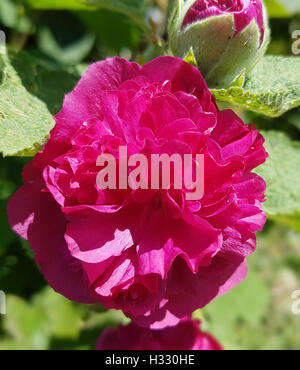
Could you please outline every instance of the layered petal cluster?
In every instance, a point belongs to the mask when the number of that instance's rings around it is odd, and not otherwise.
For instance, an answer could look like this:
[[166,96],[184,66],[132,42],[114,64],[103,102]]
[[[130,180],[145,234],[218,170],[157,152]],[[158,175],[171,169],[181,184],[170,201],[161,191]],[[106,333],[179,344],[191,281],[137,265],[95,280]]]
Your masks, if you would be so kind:
[[[175,57],[159,57],[142,67],[120,58],[108,59],[91,65],[72,92],[65,97],[62,111],[55,118],[56,124],[43,151],[25,166],[23,173],[24,186],[14,194],[8,205],[9,222],[15,231],[29,241],[37,262],[49,284],[58,292],[70,299],[84,303],[101,302],[105,307],[119,309],[141,326],[155,328],[176,325],[180,319],[224,293],[243,280],[246,274],[245,258],[256,249],[255,231],[262,230],[266,217],[260,204],[264,201],[265,181],[250,171],[264,162],[267,156],[263,146],[263,138],[252,125],[247,126],[232,110],[219,111],[198,69]],[[204,196],[199,201],[188,201],[185,196],[186,190],[170,189],[163,190],[99,189],[95,181],[100,168],[95,164],[100,153],[110,153],[118,159],[118,146],[126,146],[129,153],[142,153],[147,156],[156,153],[204,154]]]
[[188,318],[184,318],[180,323],[173,327],[170,327],[159,330],[152,330],[140,327],[132,323],[126,326],[120,326],[116,328],[106,328],[99,338],[96,345],[96,350],[181,350],[222,350],[222,347],[214,337],[208,333],[201,331],[199,321]]

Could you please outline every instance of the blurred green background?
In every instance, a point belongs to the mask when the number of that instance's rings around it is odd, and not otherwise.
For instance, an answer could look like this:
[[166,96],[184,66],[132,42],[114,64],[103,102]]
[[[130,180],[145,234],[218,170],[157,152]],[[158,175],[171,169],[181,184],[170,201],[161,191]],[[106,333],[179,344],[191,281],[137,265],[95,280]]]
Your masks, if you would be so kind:
[[[143,63],[153,58],[161,52],[160,46],[165,36],[164,20],[167,7],[167,0],[145,1],[143,13],[135,14],[135,6],[141,0],[122,0],[132,6],[132,11],[105,5],[105,1],[88,1],[89,6],[84,6],[75,0],[0,0],[0,29],[5,32],[8,48],[28,51],[36,56],[41,63],[54,70],[58,66],[66,71],[75,66],[79,77],[89,63],[110,56],[117,55]],[[21,168],[31,158],[11,157],[0,157],[0,289],[7,294],[7,315],[0,315],[0,349],[92,349],[103,328],[129,321],[119,311],[105,311],[100,305],[88,306],[76,304],[55,293],[47,284],[40,273],[27,243],[16,236],[9,228],[6,213],[6,204],[10,196],[21,184]],[[226,349],[300,349],[300,316],[292,313],[292,292],[300,289],[300,233],[300,221],[268,220],[263,232],[258,234],[257,251],[248,259],[249,273],[245,282],[194,315],[202,320],[204,329],[214,334]],[[292,55],[292,33],[300,28],[300,0],[265,0],[270,17],[272,40],[267,53],[274,54]],[[300,139],[300,110],[294,110],[277,119],[265,119],[253,113],[238,111],[247,122],[252,122],[259,128],[267,130],[271,127],[283,131],[294,140]],[[69,80],[65,87],[65,92],[72,90],[77,78]],[[145,28],[142,17],[151,17],[149,29]],[[63,97],[59,98],[53,113],[58,111]],[[123,2],[119,0],[110,4]]]

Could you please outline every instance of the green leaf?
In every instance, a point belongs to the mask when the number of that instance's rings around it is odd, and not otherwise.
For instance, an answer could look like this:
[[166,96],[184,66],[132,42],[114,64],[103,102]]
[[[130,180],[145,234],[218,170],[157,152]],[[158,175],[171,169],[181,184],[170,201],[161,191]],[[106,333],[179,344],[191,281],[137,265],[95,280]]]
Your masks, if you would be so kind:
[[300,130],[300,115],[299,111],[292,111],[288,116],[287,114],[286,118],[288,122],[299,130]]
[[65,64],[74,65],[79,63],[89,54],[93,47],[95,39],[95,37],[92,33],[88,32],[84,26],[75,16],[68,12],[61,12],[45,12],[43,19],[37,33],[37,43],[39,48],[44,54],[60,63]]
[[12,295],[7,295],[6,315],[3,318],[3,327],[6,335],[0,342],[0,349],[48,349],[52,338],[62,338],[65,340],[78,340],[80,333],[83,312],[82,307],[78,304],[73,302],[54,292],[50,287],[47,287],[36,294],[30,302],[27,302],[20,297]]
[[268,13],[271,18],[284,18],[292,16],[294,14],[300,13],[300,4],[299,0],[265,0],[266,8],[267,6]]
[[146,9],[147,9],[145,0],[86,0],[87,5],[119,12],[126,15],[137,23],[141,26],[141,28],[145,29],[145,23]]
[[145,22],[147,5],[145,0],[22,0],[27,2],[31,7],[38,9],[54,9],[77,10],[93,10],[101,8],[117,12],[127,16],[143,30],[148,32],[148,27]]
[[22,33],[30,33],[34,30],[34,26],[27,14],[25,9],[23,5],[18,2],[11,0],[0,0],[0,21],[5,27],[12,28]]
[[266,56],[246,77],[245,82],[243,87],[233,86],[228,89],[213,89],[212,92],[218,101],[228,102],[246,109],[271,117],[278,117],[287,111],[296,107],[300,106],[300,58],[294,57]]
[[51,336],[58,338],[78,339],[80,332],[81,321],[82,311],[82,307],[78,304],[71,301],[53,291],[49,286],[43,292],[36,295],[33,301],[34,306],[39,308],[45,311],[47,315],[49,322],[51,326]]
[[241,321],[249,326],[256,326],[260,327],[261,323],[265,316],[270,298],[269,290],[262,279],[254,272],[250,271],[243,283],[240,284],[223,296],[218,298],[203,309],[205,317],[208,317],[208,327],[210,332],[218,338],[218,340],[227,348],[227,339],[234,337],[238,326]]
[[[6,314],[4,317],[4,329],[18,344],[20,349],[47,349],[49,338],[49,323],[47,317],[40,309],[36,308],[29,304],[21,298],[13,295],[8,295],[6,302]],[[10,343],[2,342],[1,340],[0,349],[11,349],[6,347]]]
[[38,9],[46,10],[53,9],[75,10],[80,9],[88,9],[93,10],[96,8],[87,5],[87,1],[83,0],[24,0],[22,1],[26,3],[32,7]]
[[191,47],[187,55],[185,56],[184,61],[196,67],[197,67],[197,63],[195,57],[193,49],[193,47]]
[[109,50],[109,55],[118,54],[125,47],[132,49],[137,48],[140,42],[141,34],[140,29],[128,18],[119,13],[104,9],[101,9],[96,11],[77,11],[73,13],[86,25],[86,26],[91,32],[96,34],[98,45],[99,43],[102,50],[103,46]]
[[49,68],[27,53],[22,52],[18,53],[11,51],[8,55],[0,54],[0,151],[5,156],[17,155],[20,156],[29,156],[34,154],[41,149],[48,136],[49,132],[54,125],[53,115],[57,113],[61,108],[64,96],[67,92],[71,91],[76,83],[79,77],[77,70],[68,70]]
[[3,160],[1,161],[0,159],[0,201],[3,200],[8,199],[10,196],[15,190],[15,184],[11,181],[5,178],[2,178],[1,173],[2,168],[1,163]]
[[6,210],[7,205],[7,201],[1,200],[0,201],[0,230],[1,240],[0,253],[0,257],[6,250],[6,246],[16,238],[16,236],[12,230],[8,222]]
[[267,184],[266,196],[267,200],[264,204],[264,208],[269,218],[271,218],[295,228],[300,232],[300,225],[299,221],[300,211],[300,179],[299,175],[300,171],[300,142],[292,141],[285,133],[274,131],[261,131],[266,140],[265,147],[270,156],[266,162],[255,171],[264,178]]

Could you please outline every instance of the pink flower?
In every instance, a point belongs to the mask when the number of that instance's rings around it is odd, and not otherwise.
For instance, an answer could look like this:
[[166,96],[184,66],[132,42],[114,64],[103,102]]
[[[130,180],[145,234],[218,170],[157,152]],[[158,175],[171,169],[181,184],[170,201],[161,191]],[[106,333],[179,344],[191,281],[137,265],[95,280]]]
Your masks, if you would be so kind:
[[[37,262],[48,282],[55,290],[72,300],[89,303],[99,301],[107,308],[121,309],[139,325],[154,328],[176,325],[180,319],[224,293],[243,280],[246,274],[245,258],[256,249],[255,231],[262,229],[266,218],[260,203],[264,201],[265,182],[250,171],[265,161],[267,155],[263,147],[263,138],[252,125],[247,126],[230,110],[218,111],[214,100],[198,70],[180,59],[172,57],[159,57],[143,67],[120,58],[109,59],[91,65],[74,90],[66,96],[62,111],[55,117],[56,124],[44,149],[23,170],[24,186],[13,195],[8,206],[9,221],[15,231],[29,241]],[[96,185],[97,168],[95,159],[103,152],[116,155],[119,145],[126,145],[131,153],[203,153],[205,160],[205,193],[200,201],[186,201],[183,190],[100,190]]]
[[183,27],[193,23],[213,16],[225,14],[233,14],[235,23],[235,35],[236,35],[243,31],[250,23],[254,18],[260,30],[261,43],[263,42],[264,34],[264,29],[263,8],[261,0],[197,0],[188,12],[183,23]]
[[126,326],[120,326],[116,328],[107,328],[98,339],[96,346],[96,350],[222,350],[221,346],[214,337],[207,333],[201,331],[199,321],[186,318],[173,327],[169,327],[161,330],[153,330],[142,328],[132,323]]

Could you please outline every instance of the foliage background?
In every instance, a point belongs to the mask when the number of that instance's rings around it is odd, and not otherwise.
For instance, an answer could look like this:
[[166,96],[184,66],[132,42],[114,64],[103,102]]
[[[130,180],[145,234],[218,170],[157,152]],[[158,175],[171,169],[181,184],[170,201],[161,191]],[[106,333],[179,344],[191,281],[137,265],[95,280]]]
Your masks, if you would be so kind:
[[[19,60],[18,54],[13,54],[12,63],[26,89],[17,97],[19,102],[28,104],[29,109],[33,98],[43,102],[52,115],[59,111],[64,94],[71,90],[88,63],[110,56],[118,55],[143,63],[161,53],[160,40],[165,38],[164,19],[167,9],[167,0],[87,0],[88,6],[76,0],[0,0],[0,29],[5,32],[9,49],[29,52]],[[57,294],[47,286],[34,261],[28,245],[11,231],[7,223],[6,206],[8,198],[21,184],[21,173],[23,165],[29,160],[30,151],[21,157],[12,156],[0,157],[0,287],[7,295],[7,314],[0,317],[0,349],[92,349],[103,328],[129,321],[119,311],[107,311],[99,305],[87,306],[74,303]],[[270,217],[263,232],[259,234],[257,251],[248,259],[249,274],[245,282],[194,315],[202,320],[204,329],[215,335],[227,349],[300,349],[300,316],[292,313],[292,292],[300,288],[300,221],[297,214],[290,217]],[[292,31],[300,28],[300,0],[265,0],[271,19],[272,41],[268,50],[268,54],[291,55]],[[298,159],[296,150],[300,136],[300,111],[295,109],[276,119],[268,119],[258,115],[237,109],[247,122],[252,121],[258,128],[283,132],[293,144],[294,152],[288,153]],[[45,125],[44,110],[41,104],[41,110],[30,112],[32,121]],[[300,171],[294,170],[289,180],[295,184],[295,190],[300,200]],[[23,134],[15,133],[7,147],[7,154],[15,144],[16,150]],[[0,115],[9,94],[8,89],[0,92]],[[145,14],[151,18],[150,26],[144,23]],[[50,120],[44,128],[48,132],[52,124]],[[2,66],[0,60],[0,87],[2,82]],[[4,129],[0,124],[0,139]],[[36,143],[37,148],[43,143]]]

